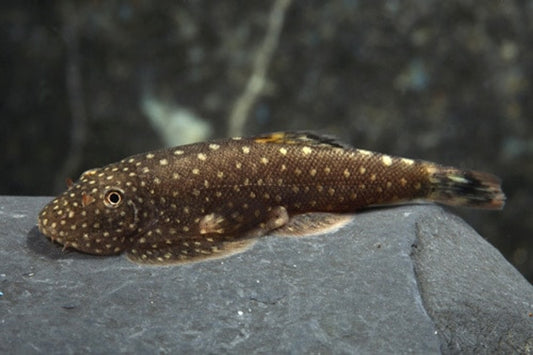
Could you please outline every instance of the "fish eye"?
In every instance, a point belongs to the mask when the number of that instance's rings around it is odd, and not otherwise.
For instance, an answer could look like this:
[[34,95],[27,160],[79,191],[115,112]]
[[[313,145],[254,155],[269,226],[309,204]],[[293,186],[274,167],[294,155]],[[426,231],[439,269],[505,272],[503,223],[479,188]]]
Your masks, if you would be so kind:
[[121,203],[123,199],[123,192],[119,190],[115,189],[110,189],[112,190],[107,191],[105,195],[104,202],[107,207],[118,207]]

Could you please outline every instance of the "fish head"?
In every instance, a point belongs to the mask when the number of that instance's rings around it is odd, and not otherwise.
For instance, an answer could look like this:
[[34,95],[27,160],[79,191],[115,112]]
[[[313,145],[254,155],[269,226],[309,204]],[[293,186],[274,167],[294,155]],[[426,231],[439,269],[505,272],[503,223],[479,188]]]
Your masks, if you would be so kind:
[[138,230],[140,222],[138,200],[136,196],[137,177],[135,172],[124,166],[122,161],[122,165],[112,164],[102,168],[89,170],[83,173],[77,182],[71,183],[68,189],[45,206],[40,213],[38,219],[38,227],[41,232],[50,239],[61,244],[66,248],[71,248],[91,254],[104,255],[118,254],[128,247],[128,237]]

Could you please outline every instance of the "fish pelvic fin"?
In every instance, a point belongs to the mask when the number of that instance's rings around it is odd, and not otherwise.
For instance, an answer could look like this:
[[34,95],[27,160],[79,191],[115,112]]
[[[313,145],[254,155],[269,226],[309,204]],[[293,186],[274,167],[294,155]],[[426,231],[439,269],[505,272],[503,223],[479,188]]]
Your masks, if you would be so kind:
[[353,219],[353,215],[349,214],[319,213],[306,213],[297,215],[291,217],[289,222],[285,225],[277,229],[273,230],[271,234],[274,235],[284,237],[304,237],[321,234],[332,233],[348,224]]

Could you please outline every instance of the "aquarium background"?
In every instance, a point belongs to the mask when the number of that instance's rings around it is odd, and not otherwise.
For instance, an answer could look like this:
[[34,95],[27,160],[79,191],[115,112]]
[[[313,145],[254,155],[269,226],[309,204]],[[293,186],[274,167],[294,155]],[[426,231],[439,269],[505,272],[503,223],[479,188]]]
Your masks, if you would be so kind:
[[465,219],[532,282],[533,278],[533,99],[533,1],[501,0],[479,2],[459,0],[358,1],[354,0],[310,1],[174,1],[170,0],[92,1],[35,1],[3,2],[0,6],[0,124],[0,193],[6,195],[55,195],[64,189],[66,178],[77,178],[81,172],[142,151],[217,137],[254,134],[280,130],[310,130],[331,135],[360,148],[491,172],[501,177],[508,200],[503,212],[451,210]]

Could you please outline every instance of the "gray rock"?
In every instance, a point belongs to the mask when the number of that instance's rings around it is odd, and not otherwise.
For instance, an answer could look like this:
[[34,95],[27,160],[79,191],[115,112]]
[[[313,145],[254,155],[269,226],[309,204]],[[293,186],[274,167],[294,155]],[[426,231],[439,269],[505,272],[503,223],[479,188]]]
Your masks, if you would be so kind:
[[14,353],[108,353],[112,352],[143,353],[197,352],[206,353],[474,353],[527,353],[533,350],[533,287],[488,243],[460,219],[436,206],[416,205],[368,211],[355,216],[353,222],[334,233],[303,238],[263,237],[248,251],[225,259],[171,267],[136,266],[124,257],[97,257],[64,250],[48,241],[36,228],[36,214],[50,198],[0,197],[0,292],[0,351]]

